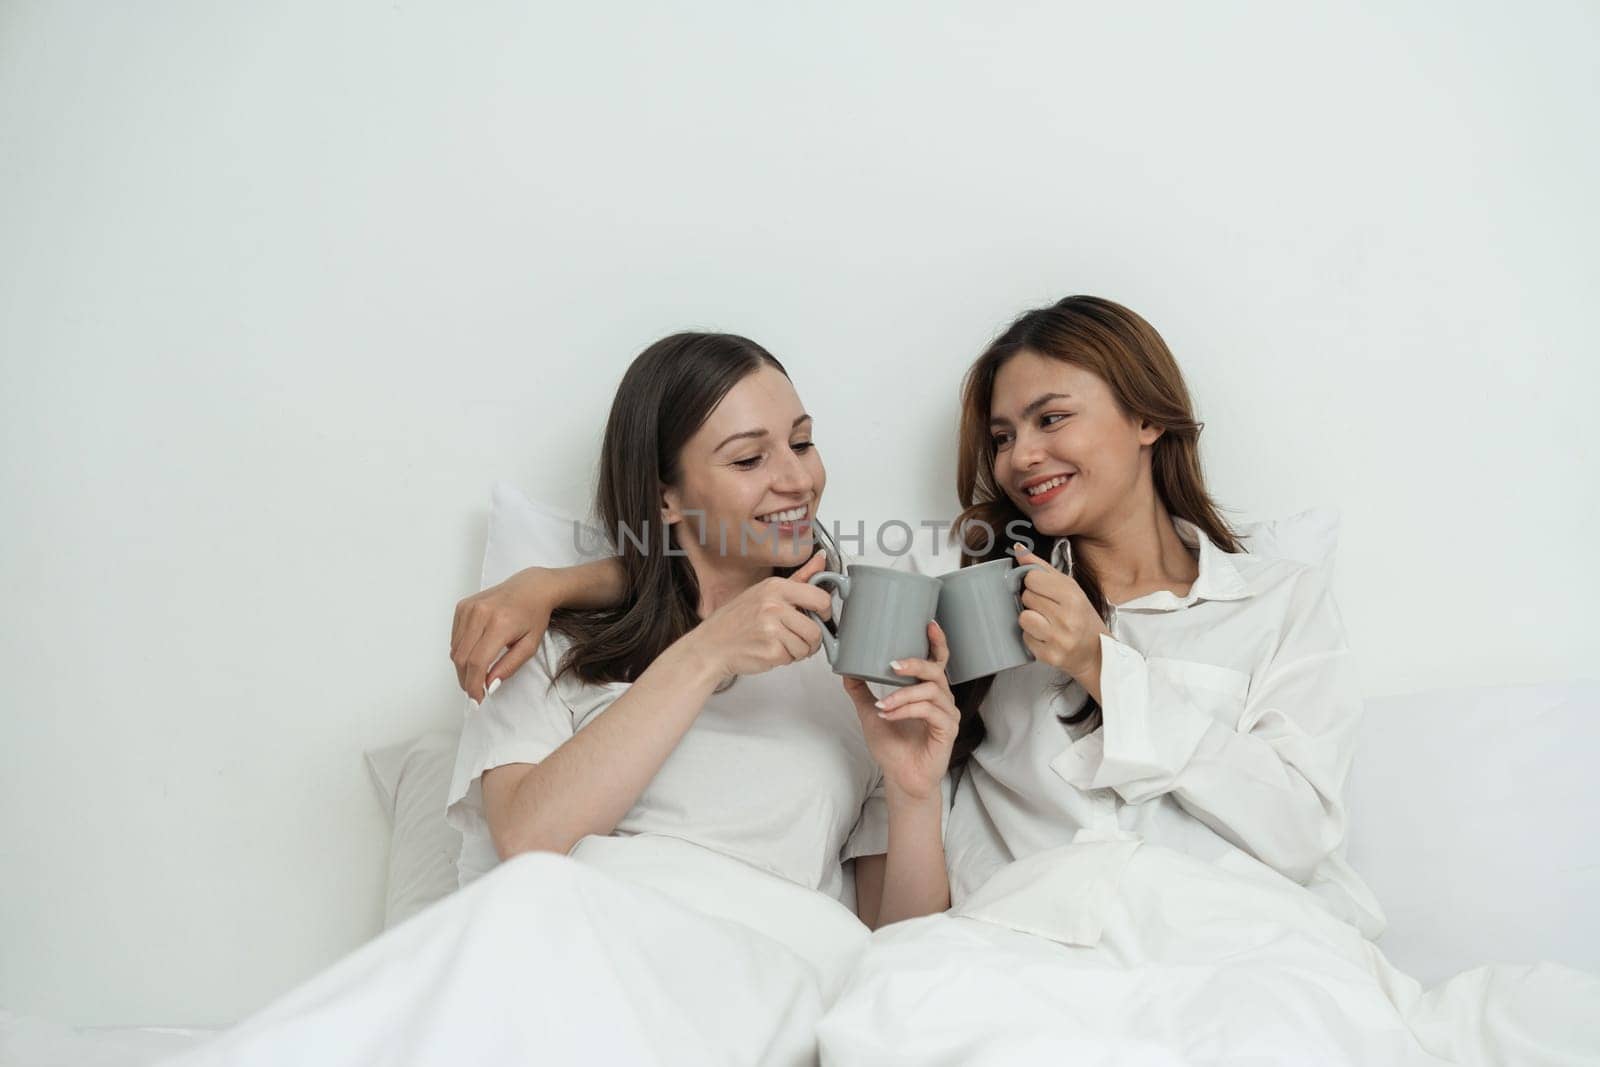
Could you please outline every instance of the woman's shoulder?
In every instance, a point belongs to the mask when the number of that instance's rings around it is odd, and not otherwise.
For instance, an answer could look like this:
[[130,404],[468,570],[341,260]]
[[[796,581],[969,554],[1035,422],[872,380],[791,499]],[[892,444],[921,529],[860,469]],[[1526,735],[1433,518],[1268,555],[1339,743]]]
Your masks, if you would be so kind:
[[1289,558],[1256,554],[1248,551],[1242,551],[1235,553],[1222,553],[1250,593],[1258,596],[1263,594],[1320,595],[1331,589],[1331,577],[1326,566]]
[[1273,634],[1276,652],[1285,653],[1309,644],[1320,650],[1348,649],[1343,620],[1334,596],[1331,575],[1326,567],[1297,560],[1239,554],[1232,557],[1249,594],[1238,607],[1252,620],[1251,627],[1262,633]]
[[587,698],[613,695],[620,689],[627,689],[627,682],[607,683],[585,681],[573,671],[561,672],[561,668],[574,644],[573,638],[553,627],[545,633],[534,656],[528,661],[527,668],[537,672],[545,684],[551,686],[569,705]]

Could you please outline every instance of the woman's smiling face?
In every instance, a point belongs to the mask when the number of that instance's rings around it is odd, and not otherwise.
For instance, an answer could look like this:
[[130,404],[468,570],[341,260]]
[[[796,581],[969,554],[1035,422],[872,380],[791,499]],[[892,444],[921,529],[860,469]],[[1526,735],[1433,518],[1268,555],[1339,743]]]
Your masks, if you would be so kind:
[[1024,350],[1007,360],[996,373],[990,400],[990,434],[995,448],[993,479],[1042,535],[1053,536],[1095,534],[1114,511],[1128,502],[1149,463],[1145,450],[1161,435],[1159,430],[1122,411],[1105,380],[1083,367]]
[[812,442],[812,422],[788,377],[769,365],[745,376],[727,393],[681,451],[679,484],[664,490],[667,521],[678,521],[678,545],[699,541],[712,557],[742,558],[756,568],[793,567],[805,562],[815,551],[812,523],[827,479],[822,460]]

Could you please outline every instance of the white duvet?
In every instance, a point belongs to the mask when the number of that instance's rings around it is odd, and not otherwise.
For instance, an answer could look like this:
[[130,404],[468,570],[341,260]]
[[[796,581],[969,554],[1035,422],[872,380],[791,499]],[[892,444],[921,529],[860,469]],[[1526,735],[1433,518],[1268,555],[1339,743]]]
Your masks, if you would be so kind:
[[378,939],[260,1013],[174,1064],[806,1064],[905,1064],[1242,1065],[1600,1064],[1600,981],[1554,965],[1473,970],[1426,994],[1352,928],[1332,917],[1302,888],[1261,866],[1233,860],[1210,864],[1131,840],[1084,841],[1010,865],[952,913],[895,925],[871,935],[836,901],[681,841],[592,838],[570,857],[521,856]]
[[1322,909],[1310,893],[1265,867],[1233,858],[1214,865],[1133,841],[1084,841],[1011,864],[953,912],[897,925],[876,933],[846,987],[819,1026],[823,1063],[882,1064],[1265,1065],[1600,1064],[1600,980],[1554,965],[1478,968],[1427,992],[1391,967],[1372,943]]
[[170,1063],[193,1067],[214,1064],[268,1065],[757,1064],[815,1063],[817,1022],[866,944],[867,932],[851,912],[831,898],[684,842],[666,838],[586,838],[570,857],[542,854],[521,855],[400,925],[217,1039]]

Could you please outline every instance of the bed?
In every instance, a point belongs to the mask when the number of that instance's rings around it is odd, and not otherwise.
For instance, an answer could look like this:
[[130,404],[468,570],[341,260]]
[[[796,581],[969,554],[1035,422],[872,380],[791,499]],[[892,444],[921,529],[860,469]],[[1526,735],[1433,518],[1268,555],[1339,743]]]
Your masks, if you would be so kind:
[[[1428,987],[1479,964],[1553,961],[1592,974],[1600,973],[1600,914],[1591,905],[1600,894],[1600,849],[1589,821],[1600,808],[1600,779],[1590,772],[1600,755],[1600,681],[1579,681],[1430,692],[1370,699],[1350,782],[1350,858],[1383,902],[1390,923],[1379,945],[1393,964]],[[456,744],[454,732],[437,730],[365,753],[365,764],[390,828],[383,924],[389,929],[458,891],[455,861],[461,839],[443,818]],[[184,1020],[152,1020],[148,1027],[76,1029],[6,1011],[0,1005],[0,1067],[145,1064],[204,1041],[214,1031],[175,1026]],[[485,587],[530,564],[561,565],[579,559],[570,517],[524,497],[514,486],[496,484],[480,582]],[[1339,532],[1336,513],[1317,510],[1253,525],[1245,532],[1252,551],[1331,567]]]
[[[1591,770],[1600,754],[1600,681],[1429,692],[1371,700],[1351,784],[1351,858],[1384,902],[1390,924],[1379,943],[1394,964],[1427,985],[1482,963],[1548,960],[1600,974],[1600,915],[1591,905],[1600,894],[1600,850],[1590,820],[1600,808],[1600,780]],[[455,835],[441,815],[455,745],[451,733],[440,731],[367,753],[368,772],[392,821],[385,922],[393,926],[455,890]],[[151,1063],[203,1041],[212,1031],[172,1027],[76,1029],[9,1013],[0,1013],[0,1065],[7,1067],[129,1067]]]

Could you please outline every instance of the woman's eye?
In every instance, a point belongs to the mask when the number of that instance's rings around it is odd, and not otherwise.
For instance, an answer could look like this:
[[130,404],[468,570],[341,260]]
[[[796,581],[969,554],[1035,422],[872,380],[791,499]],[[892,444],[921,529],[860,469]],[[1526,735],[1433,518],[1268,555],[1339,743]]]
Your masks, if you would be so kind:
[[991,438],[991,444],[996,450],[1000,450],[1007,446],[1010,442],[1010,436],[1006,434],[994,434]]
[[762,457],[758,455],[734,461],[732,465],[741,470],[750,470],[755,468],[759,463]]
[[811,450],[814,446],[814,442],[808,441],[793,443],[790,447],[797,453],[803,454]]
[[1068,417],[1070,413],[1046,413],[1040,420],[1040,426],[1050,426]]

